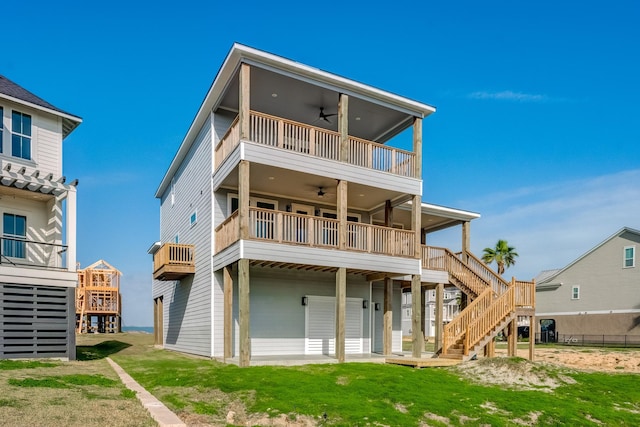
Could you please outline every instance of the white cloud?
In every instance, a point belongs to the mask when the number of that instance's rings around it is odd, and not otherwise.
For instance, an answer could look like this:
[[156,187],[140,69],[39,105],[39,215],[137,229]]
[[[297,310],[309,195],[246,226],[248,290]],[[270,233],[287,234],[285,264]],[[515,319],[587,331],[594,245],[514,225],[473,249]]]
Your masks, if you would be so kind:
[[508,90],[499,92],[477,91],[469,94],[467,98],[476,99],[481,99],[500,100],[520,102],[545,102],[549,100],[548,95],[536,94],[530,94],[519,92],[515,92]]
[[[498,239],[506,239],[519,253],[516,265],[507,270],[506,277],[514,276],[528,280],[543,270],[563,267],[591,249],[624,226],[640,229],[640,169],[550,185],[517,189],[509,193],[490,194],[474,201],[466,201],[465,205],[472,206],[480,211],[482,218],[473,222],[471,228],[472,251],[480,256],[484,247],[493,246]],[[460,232],[457,228],[442,237],[447,241],[440,242],[436,232],[430,244],[446,245],[450,242],[457,251],[460,245]]]

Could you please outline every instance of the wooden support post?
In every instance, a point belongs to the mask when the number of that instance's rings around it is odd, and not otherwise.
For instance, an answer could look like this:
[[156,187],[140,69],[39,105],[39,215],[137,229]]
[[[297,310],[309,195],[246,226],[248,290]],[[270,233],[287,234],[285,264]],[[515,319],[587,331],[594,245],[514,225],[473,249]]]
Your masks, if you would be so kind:
[[536,326],[536,319],[535,315],[533,315],[529,317],[529,360],[532,361],[534,360],[535,352],[535,348]]
[[348,124],[348,103],[349,99],[348,95],[340,93],[339,97],[338,110],[338,131],[340,135],[340,161],[347,162],[349,161],[349,147]]
[[232,349],[233,317],[233,284],[232,269],[230,265],[223,268],[223,287],[224,296],[223,300],[224,308],[224,340],[223,359],[226,360],[232,358]]
[[239,173],[238,208],[239,235],[241,240],[249,238],[249,210],[250,188],[250,163],[246,160],[241,160],[239,163]]
[[414,178],[422,178],[422,118],[415,117],[413,125],[413,150],[415,155]]
[[443,310],[444,288],[444,284],[441,283],[436,285],[436,291],[435,316],[435,344],[434,351],[436,354],[442,350],[443,342]]
[[424,340],[421,326],[422,322],[421,316],[422,312],[420,307],[421,299],[421,276],[413,274],[411,282],[412,304],[412,357],[420,358],[424,349]]
[[488,357],[495,357],[495,339],[493,339],[486,345],[485,350],[485,355]]
[[240,259],[238,262],[238,282],[239,322],[239,367],[246,367],[250,365],[251,348],[250,347],[250,288],[249,259]]
[[421,259],[421,239],[420,235],[421,225],[421,195],[414,195],[412,201],[412,215],[411,219],[412,223],[412,229],[414,232],[414,258]]
[[509,326],[508,345],[508,356],[513,357],[517,355],[517,320],[515,319],[510,322]]
[[346,249],[347,237],[347,201],[348,185],[347,181],[341,180],[337,184],[337,215],[339,222],[338,233],[338,247],[342,250]]
[[393,208],[390,200],[386,200],[385,203],[385,226],[388,227],[393,227]]
[[392,309],[393,287],[393,279],[386,277],[384,280],[384,301],[383,303],[384,307],[383,330],[383,355],[392,355],[392,320],[393,316]]
[[339,363],[345,362],[345,333],[346,311],[346,268],[340,266],[336,273],[336,313],[335,317],[336,321],[335,326],[335,356]]
[[240,135],[241,140],[250,140],[250,65],[243,63],[240,68],[239,75],[239,113]]
[[462,261],[466,263],[468,262],[468,254],[470,250],[470,221],[466,221],[462,223]]
[[423,339],[425,338],[426,327],[425,323],[426,319],[426,294],[427,290],[425,288],[421,288],[421,294],[420,292],[421,299],[420,303],[421,313],[421,328]]

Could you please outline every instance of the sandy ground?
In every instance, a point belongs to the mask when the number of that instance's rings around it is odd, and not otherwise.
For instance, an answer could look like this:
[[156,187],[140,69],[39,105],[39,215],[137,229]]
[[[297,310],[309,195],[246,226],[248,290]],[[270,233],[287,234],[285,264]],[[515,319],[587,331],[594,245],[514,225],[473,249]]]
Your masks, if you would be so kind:
[[[548,348],[537,346],[535,349],[535,357],[534,361],[545,362],[563,366],[574,369],[593,371],[636,373],[640,373],[640,349],[620,350],[615,350],[591,348],[573,347]],[[528,350],[519,349],[518,356],[524,358],[528,358]],[[506,350],[500,349],[496,349],[496,356],[506,356]]]

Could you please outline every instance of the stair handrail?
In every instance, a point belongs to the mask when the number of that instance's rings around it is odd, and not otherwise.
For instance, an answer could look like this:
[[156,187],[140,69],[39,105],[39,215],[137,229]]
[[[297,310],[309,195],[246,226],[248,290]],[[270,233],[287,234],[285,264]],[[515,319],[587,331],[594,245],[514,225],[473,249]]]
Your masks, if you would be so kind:
[[485,263],[469,251],[465,251],[468,258],[467,265],[477,274],[492,286],[497,295],[502,295],[511,284],[493,270]]
[[447,272],[462,282],[472,291],[476,294],[476,298],[487,288],[491,288],[491,283],[478,274],[459,258],[450,250],[445,248],[445,253],[447,256]]
[[494,293],[492,288],[487,286],[482,293],[477,296],[471,303],[450,322],[443,327],[443,340],[442,353],[446,356],[449,347],[463,336],[467,332],[469,324],[476,318],[482,315],[491,304],[494,297]]
[[516,286],[510,286],[504,293],[491,302],[488,308],[469,323],[467,327],[467,332],[464,338],[464,356],[468,355],[471,348],[477,344],[508,316],[515,311],[516,305],[515,299],[516,291]]

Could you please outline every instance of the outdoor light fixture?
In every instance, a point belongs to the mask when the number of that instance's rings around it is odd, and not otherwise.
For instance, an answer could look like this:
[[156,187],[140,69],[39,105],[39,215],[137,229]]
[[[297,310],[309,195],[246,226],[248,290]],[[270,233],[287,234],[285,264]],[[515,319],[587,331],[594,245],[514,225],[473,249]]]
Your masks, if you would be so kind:
[[303,306],[307,306],[308,302],[308,298],[307,296],[303,296],[301,300],[301,305]]
[[375,303],[374,308],[375,306],[375,311],[380,311],[380,303]]
[[363,300],[363,304],[362,305],[363,309],[367,309],[368,307],[368,302],[367,300]]

